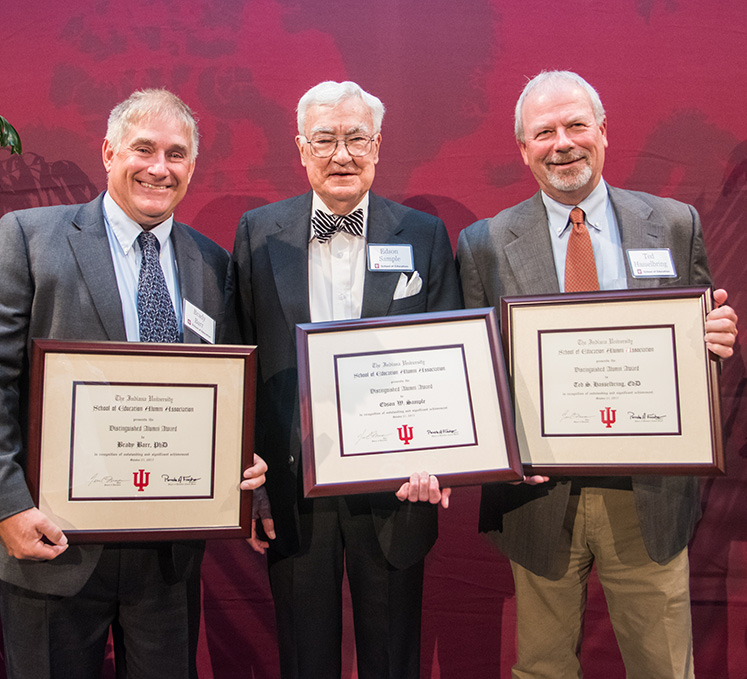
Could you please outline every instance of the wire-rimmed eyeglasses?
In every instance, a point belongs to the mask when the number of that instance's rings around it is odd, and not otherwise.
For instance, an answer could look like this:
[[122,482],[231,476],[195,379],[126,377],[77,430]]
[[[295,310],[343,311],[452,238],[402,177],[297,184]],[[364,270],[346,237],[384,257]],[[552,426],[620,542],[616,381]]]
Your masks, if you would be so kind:
[[375,137],[368,137],[364,135],[354,135],[346,137],[337,137],[329,135],[318,135],[309,140],[308,138],[305,143],[309,144],[312,155],[322,158],[327,158],[334,155],[340,142],[344,144],[349,155],[353,157],[362,157],[370,153]]

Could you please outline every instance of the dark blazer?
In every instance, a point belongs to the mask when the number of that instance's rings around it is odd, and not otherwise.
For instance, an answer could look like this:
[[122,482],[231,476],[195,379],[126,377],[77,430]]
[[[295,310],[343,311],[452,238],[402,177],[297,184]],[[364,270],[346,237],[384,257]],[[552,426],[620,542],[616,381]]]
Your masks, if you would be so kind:
[[[552,252],[546,212],[539,193],[530,199],[500,213],[491,219],[479,221],[463,230],[459,237],[457,257],[466,307],[499,306],[501,296],[559,293],[559,287]],[[487,532],[509,558],[540,575],[548,575],[552,567],[570,491],[570,482],[551,479],[549,483],[536,486],[495,484],[483,487],[479,530]],[[700,220],[694,208],[674,200],[608,187],[620,232],[623,252],[630,248],[670,248],[678,277],[665,279],[633,278],[626,258],[628,288],[667,286],[710,285],[711,280],[704,247]],[[632,482],[638,516],[647,550],[653,561],[662,562],[672,557],[687,545],[700,514],[698,481],[690,477],[634,476]]]
[[[109,341],[126,341],[122,308],[103,217],[102,194],[89,204],[28,209],[7,214],[0,221],[0,443],[0,520],[33,506],[24,477],[25,442],[30,348],[31,338]],[[171,236],[177,265],[181,297],[189,300],[216,320],[216,341],[229,342],[236,339],[230,255],[214,242],[184,224],[174,222]],[[71,546],[55,560],[44,562],[19,561],[0,548],[0,578],[15,585],[50,594],[69,596],[76,594],[88,580],[100,557],[102,545]],[[202,542],[172,544],[174,566],[177,576],[185,575],[201,556]],[[203,341],[190,330],[185,330],[184,342],[197,343]]]
[[[296,324],[310,322],[308,278],[308,251],[312,198],[310,193],[268,205],[245,213],[239,223],[234,250],[236,268],[238,317],[244,341],[258,344],[259,368],[256,432],[256,450],[268,461],[267,485],[277,537],[272,546],[282,554],[293,555],[300,547],[298,503],[302,493],[299,465],[301,449],[295,329]],[[381,316],[455,309],[461,306],[452,253],[446,230],[441,220],[370,193],[367,240],[371,243],[412,244],[414,252],[414,267],[423,280],[422,290],[416,295],[398,300],[392,299],[401,272],[366,272],[361,317]],[[395,567],[404,568],[422,559],[437,538],[436,507],[425,504],[400,503],[391,492],[368,495],[380,544],[387,559]]]

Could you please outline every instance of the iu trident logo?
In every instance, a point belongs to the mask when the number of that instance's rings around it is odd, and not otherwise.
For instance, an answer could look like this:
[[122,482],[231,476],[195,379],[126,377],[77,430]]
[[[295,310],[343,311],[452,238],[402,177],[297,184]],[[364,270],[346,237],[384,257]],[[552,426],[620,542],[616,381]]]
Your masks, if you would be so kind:
[[134,482],[133,480],[134,485],[138,488],[139,492],[143,492],[145,487],[149,486],[149,480],[150,472],[145,472],[142,468],[136,472],[133,472]]
[[398,427],[397,430],[399,435],[399,439],[406,445],[410,445],[409,444],[413,437],[413,428],[406,425],[401,426],[403,427]]
[[608,406],[605,410],[600,410],[601,419],[602,423],[606,425],[606,428],[611,428],[616,421],[616,410],[612,409]]

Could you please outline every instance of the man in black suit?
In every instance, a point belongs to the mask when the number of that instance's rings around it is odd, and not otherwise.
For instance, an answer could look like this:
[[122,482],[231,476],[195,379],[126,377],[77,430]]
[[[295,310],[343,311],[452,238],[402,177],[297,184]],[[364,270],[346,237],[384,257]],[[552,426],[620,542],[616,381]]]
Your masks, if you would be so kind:
[[[518,625],[518,657],[512,676],[516,679],[569,679],[582,676],[579,661],[587,580],[595,563],[629,678],[685,679],[693,676],[687,545],[700,514],[698,483],[694,477],[639,476],[627,477],[530,478],[528,484],[484,486],[479,525],[511,560],[516,588]],[[597,92],[575,72],[543,72],[527,84],[516,106],[516,138],[522,156],[541,188],[532,198],[466,228],[459,236],[458,259],[466,306],[498,306],[502,296],[666,286],[707,285],[711,283],[699,217],[693,207],[673,200],[607,186],[602,177],[607,140],[607,120]],[[736,334],[736,316],[721,289],[713,293],[719,307],[708,315],[705,340],[709,349],[719,356],[730,357]],[[571,239],[577,235],[573,209],[580,211],[581,233],[593,251],[587,274],[593,271],[592,285],[578,286],[578,258],[573,262]],[[669,253],[672,262],[665,276],[639,275],[630,264],[634,251]]]
[[[451,247],[442,221],[370,193],[379,156],[383,104],[354,83],[321,82],[299,100],[297,145],[313,191],[245,213],[239,225],[233,254],[237,268],[238,314],[244,340],[260,347],[256,447],[270,462],[267,490],[275,527],[268,540],[253,539],[253,547],[262,552],[269,545],[269,571],[277,618],[283,678],[339,679],[341,670],[341,582],[346,567],[353,601],[358,670],[360,679],[418,678],[423,562],[437,535],[437,504],[448,505],[449,490],[440,490],[437,479],[425,473],[415,474],[398,492],[304,500],[299,470],[301,449],[295,335],[295,325],[301,323],[445,310],[461,307]],[[412,247],[414,264],[410,271],[376,271],[373,244],[386,244],[399,249]]]
[[[230,342],[237,338],[230,255],[209,239],[173,219],[173,211],[184,196],[194,171],[198,138],[193,112],[177,97],[164,89],[137,91],[112,111],[101,155],[108,174],[107,191],[89,204],[30,209],[7,214],[0,221],[0,477],[0,604],[9,679],[94,678],[100,676],[109,627],[122,634],[122,654],[116,660],[127,665],[128,676],[183,679],[195,675],[196,632],[199,620],[199,570],[204,546],[203,542],[166,542],[69,545],[63,531],[34,505],[24,478],[25,443],[28,409],[29,354],[31,338],[108,341]],[[184,299],[215,321],[215,334],[202,338],[186,326],[190,313],[181,303]],[[243,489],[255,488],[264,481],[265,463],[260,460],[244,472]],[[145,297],[163,302],[148,307]]]

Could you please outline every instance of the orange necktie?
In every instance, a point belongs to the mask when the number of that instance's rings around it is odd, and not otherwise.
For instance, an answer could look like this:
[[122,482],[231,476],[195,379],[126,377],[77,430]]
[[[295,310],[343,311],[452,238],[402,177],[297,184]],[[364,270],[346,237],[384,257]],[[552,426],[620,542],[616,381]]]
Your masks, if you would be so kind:
[[599,291],[599,286],[593,250],[590,237],[584,220],[585,216],[583,210],[578,207],[574,207],[569,214],[572,227],[567,246],[565,274],[565,292]]

